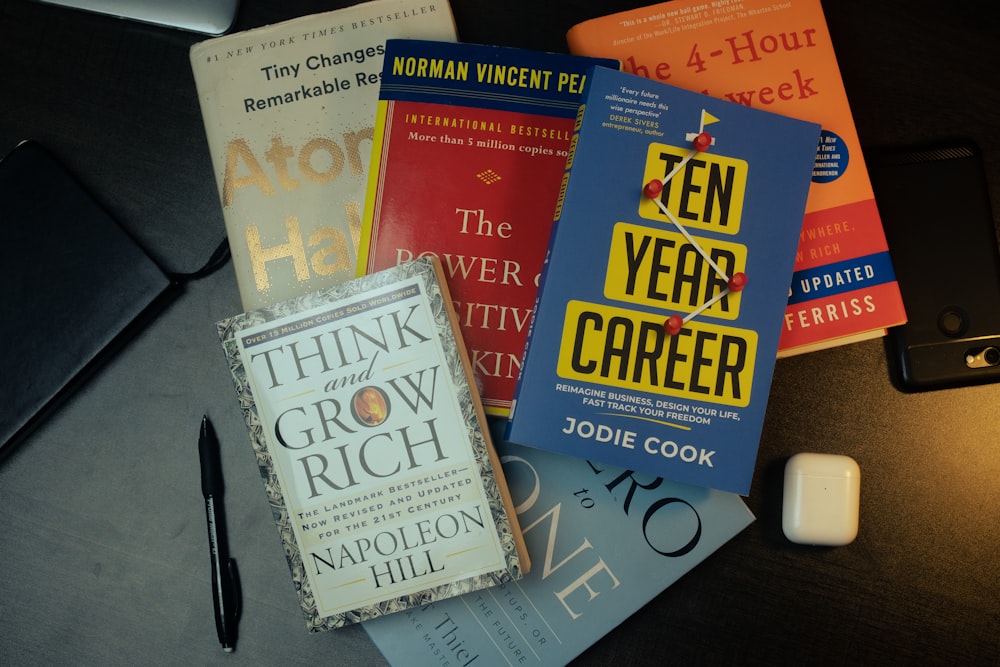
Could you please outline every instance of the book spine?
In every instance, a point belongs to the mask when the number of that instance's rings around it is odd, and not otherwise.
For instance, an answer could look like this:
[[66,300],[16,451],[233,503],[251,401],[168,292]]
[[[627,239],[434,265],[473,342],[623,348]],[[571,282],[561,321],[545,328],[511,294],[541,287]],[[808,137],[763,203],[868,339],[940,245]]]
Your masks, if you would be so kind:
[[[456,342],[455,349],[461,361],[471,400],[484,442],[489,465],[492,470],[505,515],[513,536],[519,569],[522,574],[530,572],[530,561],[508,484],[495,446],[491,438],[491,432],[480,394],[476,388],[477,384],[471,360],[466,347],[462,342],[462,330],[454,308],[446,307],[445,312],[454,338]],[[440,260],[436,257],[424,260],[430,262],[445,304],[453,303],[446,275]]]
[[381,197],[381,192],[384,186],[385,161],[387,157],[384,148],[387,130],[387,123],[391,122],[393,101],[380,99],[377,106],[373,136],[372,160],[378,159],[380,164],[370,164],[363,213],[356,268],[356,275],[360,277],[374,270],[372,249],[378,236],[378,216],[376,215]]

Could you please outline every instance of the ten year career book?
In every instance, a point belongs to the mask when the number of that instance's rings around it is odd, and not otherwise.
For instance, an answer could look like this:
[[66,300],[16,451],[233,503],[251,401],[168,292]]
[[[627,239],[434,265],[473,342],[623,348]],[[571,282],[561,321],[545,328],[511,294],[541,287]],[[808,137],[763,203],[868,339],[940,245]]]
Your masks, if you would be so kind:
[[749,491],[770,386],[820,127],[814,124],[746,107],[615,70],[595,68],[588,80],[557,209],[507,435],[512,442],[549,449],[678,481],[744,494]]
[[354,278],[358,244],[385,39],[396,36],[452,41],[458,39],[448,0],[372,0],[354,5],[204,41],[191,47],[190,60],[244,312]]
[[475,387],[439,262],[425,258],[219,322],[218,328],[288,564],[310,631],[335,628],[522,578],[530,567],[523,539]]
[[503,47],[410,40],[388,40],[386,47],[358,266],[359,273],[386,268],[416,256],[435,254],[442,259],[487,413],[504,416],[509,412],[556,202],[586,72],[597,63],[618,69],[618,61]]
[[566,33],[570,52],[621,59],[622,70],[753,107],[821,124],[822,128],[786,312],[778,356],[783,357],[885,335],[885,328],[903,323],[906,316],[849,103],[820,0],[781,2],[770,0],[675,0],[580,22]]
[[556,666],[568,663],[749,525],[754,518],[738,495],[672,482],[547,451],[506,443],[497,438],[499,452],[530,554],[536,566],[522,580],[368,622],[363,626],[389,663],[401,667],[520,665]]

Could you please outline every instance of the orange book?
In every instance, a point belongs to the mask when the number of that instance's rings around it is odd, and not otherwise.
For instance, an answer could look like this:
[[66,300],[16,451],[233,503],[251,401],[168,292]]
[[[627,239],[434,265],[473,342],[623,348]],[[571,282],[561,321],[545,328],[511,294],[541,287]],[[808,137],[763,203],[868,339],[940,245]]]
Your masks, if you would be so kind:
[[775,3],[771,0],[676,0],[588,20],[572,27],[567,34],[568,47],[573,54],[617,58],[625,71],[753,107],[817,123],[822,126],[778,354],[782,357],[884,335],[886,328],[903,323],[906,317],[849,103],[820,0]]

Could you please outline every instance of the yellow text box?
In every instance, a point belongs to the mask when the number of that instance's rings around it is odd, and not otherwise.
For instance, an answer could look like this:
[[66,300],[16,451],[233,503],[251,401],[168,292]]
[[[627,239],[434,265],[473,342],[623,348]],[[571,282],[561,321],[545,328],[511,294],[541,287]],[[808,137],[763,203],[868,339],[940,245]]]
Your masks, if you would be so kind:
[[[694,153],[684,166],[666,182],[658,198],[683,226],[698,229],[704,229],[731,235],[739,232],[749,164],[744,160],[726,157],[707,151]],[[690,147],[685,148],[653,142],[648,148],[643,183],[664,179],[693,151]],[[639,215],[644,218],[669,223],[670,219],[661,210],[655,201],[643,196],[639,206]]]
[[[686,312],[691,312],[722,292],[728,283],[682,233],[617,222],[614,228],[604,289],[604,296],[613,300]],[[747,248],[742,244],[695,237],[696,243],[727,276],[746,270]],[[731,320],[738,317],[741,298],[741,292],[732,292],[703,311],[704,316]]]
[[737,407],[746,407],[750,400],[758,340],[755,331],[715,325],[694,320],[687,323],[677,335],[670,335],[665,330],[663,317],[627,309],[571,300],[567,305],[557,367],[559,377],[635,391],[640,391]]

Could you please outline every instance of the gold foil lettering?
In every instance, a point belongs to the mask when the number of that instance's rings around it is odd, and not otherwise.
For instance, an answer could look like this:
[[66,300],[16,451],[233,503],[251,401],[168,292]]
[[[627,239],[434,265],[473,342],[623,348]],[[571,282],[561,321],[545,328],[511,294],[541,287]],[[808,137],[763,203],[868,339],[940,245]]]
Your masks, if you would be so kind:
[[276,259],[291,258],[294,265],[296,277],[300,282],[310,279],[310,274],[298,221],[295,216],[289,216],[285,222],[286,231],[288,235],[288,242],[267,248],[262,248],[259,227],[251,225],[246,228],[246,238],[257,291],[263,291],[269,289],[270,283],[265,263]]
[[[227,144],[226,163],[223,188],[223,206],[228,207],[232,203],[236,188],[257,185],[265,196],[273,196],[276,192],[258,161],[244,139],[235,139]],[[236,177],[238,162],[241,157],[251,171],[247,176]]]
[[[343,233],[334,228],[327,227],[315,231],[309,238],[310,248],[321,244],[325,240],[330,241],[329,245],[316,251],[311,258],[311,266],[317,275],[328,275],[338,272],[352,269],[346,238]],[[335,261],[327,264],[324,260],[332,254]]]
[[[345,163],[344,153],[336,143],[326,138],[320,137],[311,140],[301,149],[298,160],[298,165],[301,172],[311,183],[322,184],[333,180],[339,176]],[[322,150],[329,154],[330,166],[324,171],[318,171],[313,167],[312,160],[314,152]]]

